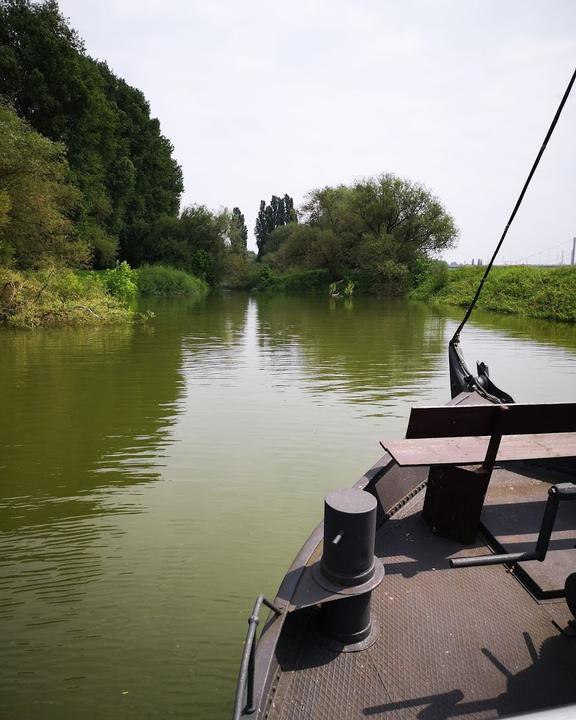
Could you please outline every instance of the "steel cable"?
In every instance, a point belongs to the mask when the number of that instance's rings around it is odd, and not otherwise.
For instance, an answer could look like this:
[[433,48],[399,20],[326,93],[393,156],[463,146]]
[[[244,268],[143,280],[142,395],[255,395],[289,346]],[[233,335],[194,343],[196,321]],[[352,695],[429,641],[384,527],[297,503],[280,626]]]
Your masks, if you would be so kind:
[[475,295],[464,316],[461,322],[450,341],[449,345],[455,345],[458,343],[460,334],[464,326],[468,320],[476,304],[495,259],[520,206],[545,149],[558,121],[576,78],[576,69],[575,69],[553,119],[540,149],[531,169],[500,239],[487,267],[476,291]]

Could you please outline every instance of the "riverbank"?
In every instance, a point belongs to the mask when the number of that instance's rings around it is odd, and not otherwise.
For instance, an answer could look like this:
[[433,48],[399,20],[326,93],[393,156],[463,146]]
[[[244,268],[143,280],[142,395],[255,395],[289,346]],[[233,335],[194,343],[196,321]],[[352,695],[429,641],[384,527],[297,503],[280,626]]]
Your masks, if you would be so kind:
[[[156,265],[133,269],[123,262],[114,269],[102,271],[77,271],[54,268],[36,272],[21,272],[0,268],[0,324],[18,328],[53,326],[110,324],[132,322],[138,319],[136,304],[137,295],[205,297],[210,287],[205,281],[169,266]],[[576,322],[576,267],[549,268],[518,266],[493,268],[483,289],[477,307],[488,311],[542,319]],[[465,267],[449,270],[445,263],[435,262],[430,264],[418,280],[417,286],[408,293],[410,298],[422,301],[464,307],[470,303],[484,271],[483,267]],[[331,278],[327,270],[299,270],[280,272],[261,265],[253,271],[253,277],[242,289],[263,293],[328,295]],[[355,282],[357,294],[375,294],[404,295],[406,289],[394,279],[385,285],[389,293],[375,293],[367,282]]]
[[206,282],[180,270],[163,266],[145,266],[137,270],[131,269],[127,263],[121,263],[116,268],[102,271],[77,271],[61,268],[50,268],[35,272],[29,271],[23,272],[0,268],[0,325],[16,328],[29,329],[39,327],[71,326],[128,323],[139,319],[135,302],[138,295],[177,296],[186,295],[201,298],[208,293],[209,287]]
[[[570,322],[576,322],[576,266],[551,268],[518,266],[492,268],[477,304],[477,308],[495,312],[537,318]],[[425,275],[419,285],[411,294],[412,298],[429,302],[466,307],[472,300],[485,268],[473,266],[441,271],[437,265],[432,271]]]
[[[519,266],[493,267],[484,287],[477,308],[489,311],[526,317],[569,322],[576,322],[576,267],[569,266],[552,268]],[[485,268],[471,266],[449,269],[445,262],[432,261],[422,265],[422,269],[416,276],[394,272],[350,273],[342,282],[350,280],[354,283],[354,295],[371,295],[379,297],[399,297],[403,296],[422,301],[464,307],[469,305],[479,284]],[[230,284],[231,289],[241,289],[257,292],[287,294],[313,294],[328,295],[333,278],[327,270],[294,269],[282,272],[264,264],[253,266],[250,277],[242,284]]]

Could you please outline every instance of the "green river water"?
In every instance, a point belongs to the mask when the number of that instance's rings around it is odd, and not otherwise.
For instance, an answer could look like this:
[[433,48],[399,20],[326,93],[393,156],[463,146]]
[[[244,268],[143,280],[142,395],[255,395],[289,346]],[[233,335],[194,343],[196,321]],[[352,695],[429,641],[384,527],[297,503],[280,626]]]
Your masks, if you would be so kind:
[[[227,718],[230,712],[246,620],[257,593],[272,596],[291,559],[321,516],[323,496],[331,489],[350,486],[380,457],[379,438],[401,437],[412,404],[442,404],[448,400],[447,342],[461,313],[412,303],[361,298],[335,302],[325,298],[248,297],[242,294],[215,294],[199,305],[183,300],[148,303],[157,316],[148,326],[0,332],[0,719],[5,720],[129,720],[177,718]],[[574,399],[576,372],[576,327],[479,313],[463,334],[462,345],[470,366],[477,358],[489,362],[493,379],[519,402]]]

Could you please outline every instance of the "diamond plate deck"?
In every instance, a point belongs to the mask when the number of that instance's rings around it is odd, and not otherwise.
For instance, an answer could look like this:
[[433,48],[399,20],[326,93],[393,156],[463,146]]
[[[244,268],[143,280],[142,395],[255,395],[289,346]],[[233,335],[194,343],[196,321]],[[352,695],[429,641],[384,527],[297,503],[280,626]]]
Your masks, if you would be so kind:
[[[386,578],[373,595],[373,610],[381,629],[377,643],[361,653],[338,654],[320,645],[314,633],[314,611],[303,610],[288,618],[276,653],[282,669],[265,715],[271,720],[379,718],[433,720],[456,717],[471,718],[499,717],[576,701],[576,640],[558,631],[550,602],[539,604],[504,566],[448,570],[448,558],[487,552],[484,542],[468,549],[433,535],[420,517],[422,492],[381,528],[377,537],[377,554],[385,561]],[[564,615],[564,601],[557,600],[560,616]]]

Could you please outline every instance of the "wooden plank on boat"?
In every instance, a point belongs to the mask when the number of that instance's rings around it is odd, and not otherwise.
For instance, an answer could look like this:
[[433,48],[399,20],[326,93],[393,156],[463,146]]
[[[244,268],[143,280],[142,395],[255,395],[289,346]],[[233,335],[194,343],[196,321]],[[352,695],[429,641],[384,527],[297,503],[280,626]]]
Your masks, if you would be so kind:
[[[489,443],[489,436],[481,437],[456,437],[428,438],[381,441],[381,445],[395,460],[401,466],[458,465],[479,464],[484,461]],[[502,438],[497,457],[497,462],[570,457],[576,456],[576,432],[566,432],[564,433],[547,433],[516,435],[509,435]]]
[[[496,420],[501,413],[504,406],[491,404],[473,405],[460,404],[434,407],[417,407],[412,409],[406,437],[410,439],[423,438],[439,438],[490,435],[493,431]],[[505,435],[520,435],[528,433],[564,433],[576,431],[576,403],[548,403],[544,404],[512,404],[505,406],[507,410],[501,421],[500,432]]]

